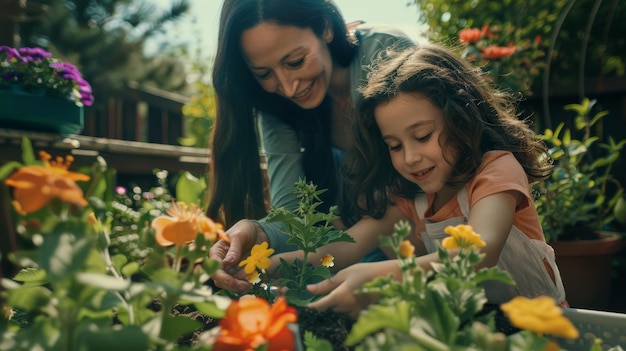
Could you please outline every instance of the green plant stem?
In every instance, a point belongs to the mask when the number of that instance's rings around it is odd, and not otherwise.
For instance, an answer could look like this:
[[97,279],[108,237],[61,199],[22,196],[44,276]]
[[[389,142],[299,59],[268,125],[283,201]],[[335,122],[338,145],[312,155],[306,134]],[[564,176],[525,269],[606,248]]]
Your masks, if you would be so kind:
[[423,346],[425,350],[438,351],[449,351],[450,347],[433,337],[421,331],[418,335],[411,334],[412,338],[418,342],[418,345]]
[[[134,310],[132,306],[128,301],[130,297],[126,291],[123,296],[119,291],[115,291],[114,293],[125,307],[128,313],[129,323],[130,325],[134,325],[135,321],[134,314]],[[101,250],[101,254],[104,260],[107,269],[114,277],[119,279],[123,279],[123,278],[116,269],[113,264],[108,250],[104,249],[105,250]]]
[[78,310],[74,305],[70,308],[65,308],[61,307],[57,310],[61,331],[65,330],[65,333],[61,332],[61,337],[64,338],[65,347],[64,350],[69,351],[73,351],[75,348],[74,342],[75,338],[74,335]]
[[304,274],[308,260],[308,251],[305,250],[303,256],[302,265],[300,271],[299,283],[298,286],[300,287],[304,287]]
[[179,273],[181,268],[181,258],[182,249],[183,249],[182,245],[175,245],[176,247],[176,252],[173,263],[172,262],[173,269],[175,272]]

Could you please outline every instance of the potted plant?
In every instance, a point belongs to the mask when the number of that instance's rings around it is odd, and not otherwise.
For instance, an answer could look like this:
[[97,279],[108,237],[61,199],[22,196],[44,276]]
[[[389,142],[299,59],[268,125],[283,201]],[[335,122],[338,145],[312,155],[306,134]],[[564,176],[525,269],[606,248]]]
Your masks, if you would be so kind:
[[94,100],[90,84],[83,78],[79,70],[73,64],[53,58],[51,53],[40,48],[13,48],[5,46],[0,46],[0,120],[4,126],[34,130],[53,131],[63,135],[81,133],[83,126],[83,106],[91,106]]
[[554,161],[554,169],[550,178],[533,186],[536,196],[535,203],[546,239],[555,250],[557,261],[566,290],[567,298],[572,306],[599,309],[605,308],[608,302],[610,289],[610,274],[613,255],[621,249],[623,242],[621,235],[615,231],[617,220],[625,216],[616,211],[624,206],[617,206],[623,200],[623,186],[612,176],[612,167],[619,158],[620,152],[626,143],[626,139],[616,142],[610,136],[607,143],[602,142],[602,120],[609,112],[603,111],[591,115],[596,100],[585,99],[579,104],[566,105],[565,110],[576,112],[573,122],[573,131],[562,122],[554,129],[546,129],[541,137],[550,148],[550,154]]

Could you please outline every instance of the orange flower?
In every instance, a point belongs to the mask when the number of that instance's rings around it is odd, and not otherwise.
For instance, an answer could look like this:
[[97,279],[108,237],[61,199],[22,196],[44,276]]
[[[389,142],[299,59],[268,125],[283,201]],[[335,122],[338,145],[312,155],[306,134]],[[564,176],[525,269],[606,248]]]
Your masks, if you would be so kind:
[[194,241],[198,233],[202,233],[208,240],[215,241],[218,237],[228,241],[228,237],[224,234],[222,225],[214,222],[203,214],[201,209],[194,205],[189,206],[183,202],[174,203],[166,212],[169,216],[159,216],[152,221],[151,225],[156,231],[156,239],[158,244],[162,246],[181,245]]
[[213,347],[214,351],[244,351],[254,350],[263,345],[268,344],[267,351],[295,350],[295,345],[294,337],[287,324],[297,322],[297,316],[295,310],[288,306],[284,297],[278,297],[271,308],[266,300],[256,297],[249,297],[232,302],[227,309],[225,317],[220,320],[220,332]]
[[466,43],[473,43],[477,42],[482,38],[483,34],[481,30],[476,28],[465,28],[467,29],[462,29],[459,33],[459,37],[461,42]]
[[509,56],[513,55],[516,51],[516,46],[501,47],[503,46],[488,46],[481,49],[482,51],[482,56],[487,59],[492,60],[498,59]]
[[44,166],[36,165],[24,166],[20,168],[4,181],[6,185],[14,188],[13,197],[13,205],[16,211],[21,214],[25,214],[37,211],[49,203],[52,199],[57,198],[75,205],[86,206],[87,202],[84,198],[83,191],[76,185],[75,181],[88,181],[90,177],[81,173],[67,171],[74,159],[69,155],[65,159],[61,158],[51,161],[51,157],[48,153],[41,151],[40,156]]

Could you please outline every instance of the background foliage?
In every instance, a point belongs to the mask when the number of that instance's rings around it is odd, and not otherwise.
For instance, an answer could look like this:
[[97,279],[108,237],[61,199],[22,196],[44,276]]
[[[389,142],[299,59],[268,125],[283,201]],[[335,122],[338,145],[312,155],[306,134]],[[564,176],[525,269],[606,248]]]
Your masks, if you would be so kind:
[[[420,21],[429,24],[431,41],[453,42],[461,29],[468,27],[480,27],[485,23],[506,28],[510,31],[510,37],[502,37],[503,44],[512,41],[518,43],[525,39],[542,38],[543,48],[548,52],[552,44],[554,48],[550,70],[550,87],[570,87],[579,83],[582,77],[613,75],[623,76],[626,59],[626,38],[622,35],[626,30],[626,22],[621,20],[626,16],[626,3],[618,0],[532,0],[474,1],[452,0],[415,0],[414,5],[418,6],[422,14]],[[540,92],[543,76],[533,86],[534,92]]]
[[177,48],[169,47],[166,42],[156,55],[150,56],[145,53],[145,44],[149,39],[159,35],[168,24],[180,20],[189,8],[188,0],[177,0],[172,2],[169,8],[162,9],[154,0],[133,1],[129,0],[32,0],[40,9],[34,20],[22,22],[19,26],[20,46],[36,46],[45,48],[59,56],[77,65],[87,80],[94,86],[95,94],[113,93],[126,86],[127,82],[134,81],[155,86],[168,91],[181,92],[186,88],[185,69]]

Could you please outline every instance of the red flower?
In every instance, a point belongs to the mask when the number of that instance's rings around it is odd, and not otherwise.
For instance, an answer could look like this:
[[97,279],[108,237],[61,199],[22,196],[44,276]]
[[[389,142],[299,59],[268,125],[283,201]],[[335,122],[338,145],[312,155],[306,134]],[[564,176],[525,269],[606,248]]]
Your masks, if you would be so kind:
[[217,338],[213,350],[217,351],[251,351],[267,343],[269,351],[295,350],[295,342],[293,334],[286,324],[296,322],[297,318],[295,310],[288,306],[284,297],[279,297],[270,308],[266,300],[256,297],[251,297],[233,301],[227,309],[225,317],[220,320],[220,334]]
[[485,23],[482,28],[481,31],[481,35],[490,39],[492,39],[496,37],[496,35],[492,32],[489,29],[489,24],[487,23]]
[[505,57],[510,56],[514,54],[516,50],[516,46],[501,47],[503,46],[488,46],[483,48],[482,49],[482,56],[487,59],[492,60],[499,59]]
[[467,28],[462,30],[461,30],[459,34],[460,41],[464,43],[474,43],[478,41],[482,38],[483,34],[480,29],[474,28]]

